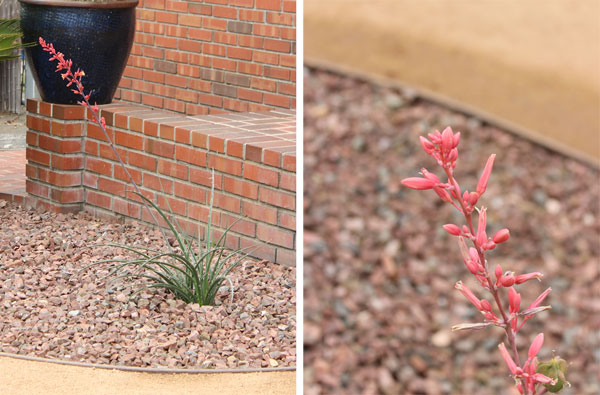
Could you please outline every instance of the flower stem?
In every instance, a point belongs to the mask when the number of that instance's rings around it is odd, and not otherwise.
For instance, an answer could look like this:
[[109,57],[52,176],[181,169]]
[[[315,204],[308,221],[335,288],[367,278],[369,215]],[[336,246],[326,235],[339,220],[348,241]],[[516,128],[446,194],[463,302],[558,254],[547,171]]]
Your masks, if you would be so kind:
[[[488,289],[496,303],[496,304],[504,322],[503,327],[505,331],[508,343],[513,355],[514,360],[518,366],[521,366],[520,360],[516,344],[516,334],[508,321],[509,319],[504,308],[497,288],[489,274],[488,267],[484,251],[473,240],[469,238],[476,249],[485,272],[484,275],[488,283]],[[471,213],[468,213],[461,197],[457,195],[456,199],[460,206],[461,211],[468,225],[471,235],[475,235],[475,230],[473,224]],[[450,169],[444,167],[444,170],[448,177],[449,183],[455,187],[457,191],[459,190],[457,187],[458,183],[454,178]],[[520,379],[524,395],[529,395],[524,380]]]

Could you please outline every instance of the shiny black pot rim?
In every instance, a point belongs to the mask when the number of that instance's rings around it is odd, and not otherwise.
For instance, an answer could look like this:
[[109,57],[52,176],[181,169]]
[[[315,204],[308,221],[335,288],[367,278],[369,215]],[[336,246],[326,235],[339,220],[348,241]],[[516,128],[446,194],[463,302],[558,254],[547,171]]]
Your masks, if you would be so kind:
[[129,8],[136,7],[140,0],[107,0],[100,2],[85,1],[51,0],[18,0],[22,3],[33,5],[44,6],[61,7],[84,8]]

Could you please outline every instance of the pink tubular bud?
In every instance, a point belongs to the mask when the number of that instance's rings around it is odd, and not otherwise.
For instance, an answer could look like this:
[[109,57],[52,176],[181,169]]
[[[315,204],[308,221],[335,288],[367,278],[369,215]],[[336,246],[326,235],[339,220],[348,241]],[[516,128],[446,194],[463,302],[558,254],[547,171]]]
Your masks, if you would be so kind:
[[513,274],[507,274],[502,277],[500,281],[501,286],[506,287],[511,287],[513,286],[515,282],[515,278]]
[[481,304],[479,299],[473,294],[471,290],[460,281],[456,283],[455,288],[459,290],[478,310],[481,310]]
[[550,287],[547,289],[541,294],[538,297],[529,307],[529,309],[535,308],[539,306],[551,291],[551,289]]
[[469,255],[472,261],[478,262],[480,261],[478,253],[476,249],[472,247],[469,250]]
[[458,152],[455,148],[451,150],[447,160],[453,162],[458,158]]
[[453,187],[454,187],[451,192],[452,194],[456,199],[460,199],[461,193],[461,189],[457,182],[455,180]]
[[465,225],[463,225],[462,230],[465,235],[466,235],[470,234],[470,232],[469,228]]
[[521,297],[520,294],[515,291],[513,287],[510,287],[508,292],[509,304],[509,311],[511,314],[519,312],[520,308]]
[[426,178],[432,181],[436,184],[440,183],[440,179],[434,174],[430,172],[425,168],[422,168],[421,170],[421,174]]
[[487,250],[491,250],[495,249],[496,245],[492,240],[490,240],[485,244],[484,249]]
[[456,148],[458,145],[460,141],[461,134],[462,133],[458,132],[453,136],[453,148]]
[[543,274],[539,272],[532,272],[534,273],[530,273],[519,275],[518,274],[515,278],[515,284],[520,284],[534,278],[540,281],[543,276]]
[[548,384],[555,385],[557,380],[551,378],[544,375],[540,373],[535,373],[537,374],[533,374],[532,377],[534,382],[538,382],[544,384]]
[[501,355],[507,364],[509,368],[509,369],[513,375],[516,374],[517,370],[517,366],[508,352],[504,344],[505,343],[502,343],[498,345]]
[[442,149],[445,151],[450,151],[453,147],[453,133],[451,127],[446,127],[448,128],[445,128],[441,135],[442,139],[441,143],[442,145]]
[[497,280],[500,281],[502,277],[503,272],[501,266],[498,264],[495,269],[495,275]]
[[426,178],[412,177],[401,180],[403,181],[400,182],[405,186],[412,189],[419,190],[424,190],[431,189],[434,187],[435,183],[432,181]]
[[482,310],[486,311],[491,312],[492,307],[491,306],[490,302],[484,299],[482,299],[481,302],[481,306]]
[[452,199],[449,193],[445,189],[438,187],[434,187],[433,189],[436,193],[441,199],[441,200],[446,202],[450,202],[453,200]]
[[427,154],[431,154],[434,150],[435,146],[428,140],[425,137],[421,136],[419,138],[421,144],[423,148]]
[[544,337],[543,333],[539,333],[533,341],[529,349],[528,353],[528,357],[529,359],[533,359],[538,353],[542,346],[544,341]]
[[475,262],[471,260],[464,261],[467,268],[471,273],[475,275],[478,273],[479,269],[479,265]]
[[485,230],[486,228],[486,208],[484,207],[483,206],[479,213],[478,230],[477,228],[476,242],[479,247],[483,248],[487,242],[487,235]]
[[481,176],[477,185],[477,186],[476,190],[479,195],[481,195],[485,192],[489,178],[491,174],[492,169],[494,160],[495,158],[495,154],[492,154],[488,159],[488,160]]
[[442,141],[442,136],[440,132],[436,130],[434,133],[429,133],[428,136],[432,143],[435,144],[440,144]]
[[471,206],[475,206],[479,198],[479,194],[476,192],[471,192],[469,195],[469,202]]
[[484,313],[484,317],[489,321],[497,323],[500,321],[498,317],[492,312],[491,311],[487,311]]
[[505,228],[500,230],[493,236],[493,239],[494,243],[498,244],[506,242],[509,239],[510,235],[509,229]]
[[467,246],[465,242],[464,237],[460,236],[458,238],[458,242],[460,250],[461,250],[461,254],[465,263],[468,261],[469,261],[469,255]]
[[461,235],[461,231],[459,227],[457,225],[453,224],[445,224],[447,225],[443,225],[444,230],[445,230],[450,234],[455,236],[459,236]]

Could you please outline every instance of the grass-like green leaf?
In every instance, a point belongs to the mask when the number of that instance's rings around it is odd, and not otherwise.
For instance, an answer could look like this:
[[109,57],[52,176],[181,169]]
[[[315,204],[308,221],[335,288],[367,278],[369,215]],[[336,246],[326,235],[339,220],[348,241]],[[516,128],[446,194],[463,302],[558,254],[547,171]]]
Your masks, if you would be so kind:
[[[228,232],[241,219],[238,219],[226,228],[215,244],[211,239],[211,233],[214,187],[214,176],[213,179],[205,240],[203,244],[199,233],[197,244],[197,250],[194,250],[194,239],[184,233],[174,217],[170,218],[158,205],[140,193],[133,191],[128,191],[137,195],[150,207],[156,210],[174,236],[179,251],[170,247],[171,252],[164,252],[148,247],[107,242],[106,246],[117,247],[135,254],[136,258],[124,259],[108,259],[95,262],[91,265],[110,263],[116,264],[110,271],[107,277],[120,278],[130,278],[144,281],[138,284],[137,293],[149,288],[162,288],[174,294],[177,298],[189,303],[196,303],[200,305],[214,305],[217,293],[223,282],[227,281],[232,285],[228,275],[236,267],[248,256],[253,249],[245,248],[230,251],[224,246]],[[125,269],[134,269],[129,272]],[[231,288],[233,298],[233,285]]]

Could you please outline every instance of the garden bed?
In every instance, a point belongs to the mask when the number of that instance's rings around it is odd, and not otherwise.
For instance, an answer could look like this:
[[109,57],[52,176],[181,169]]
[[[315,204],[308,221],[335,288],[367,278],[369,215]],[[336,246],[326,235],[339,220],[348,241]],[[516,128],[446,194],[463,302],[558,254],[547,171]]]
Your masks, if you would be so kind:
[[305,242],[304,288],[305,393],[466,394],[515,394],[514,382],[496,347],[504,338],[504,331],[497,327],[475,332],[450,332],[451,326],[463,322],[479,322],[481,316],[453,286],[459,279],[478,292],[461,259],[457,242],[442,229],[442,223],[460,223],[459,214],[430,191],[420,192],[401,187],[402,178],[415,177],[423,166],[439,174],[438,165],[421,149],[418,136],[449,126],[462,133],[456,174],[464,188],[473,189],[490,153],[498,154],[486,192],[479,204],[488,207],[489,235],[504,226],[510,229],[512,239],[489,253],[490,265],[521,273],[539,271],[545,274],[543,281],[517,287],[526,305],[547,287],[553,287],[547,301],[553,308],[529,320],[517,338],[522,357],[534,336],[541,331],[547,336],[539,358],[550,359],[552,349],[570,363],[567,378],[573,385],[561,394],[597,394],[600,390],[598,372],[600,360],[599,300],[600,272],[599,172],[587,165],[541,147],[467,115],[418,99],[413,92],[401,91],[310,68],[305,71],[304,172]]
[[114,257],[130,257],[119,248],[101,247],[101,243],[113,242],[148,246],[167,251],[160,231],[133,223],[98,219],[84,212],[73,214],[44,213],[0,201],[0,352],[98,364],[161,368],[275,368],[294,367],[296,362],[295,269],[265,261],[246,258],[230,275],[234,292],[232,301],[228,283],[218,292],[215,307],[186,304],[163,290],[151,289],[136,294],[136,280],[106,277],[114,264],[89,265],[93,262]]

